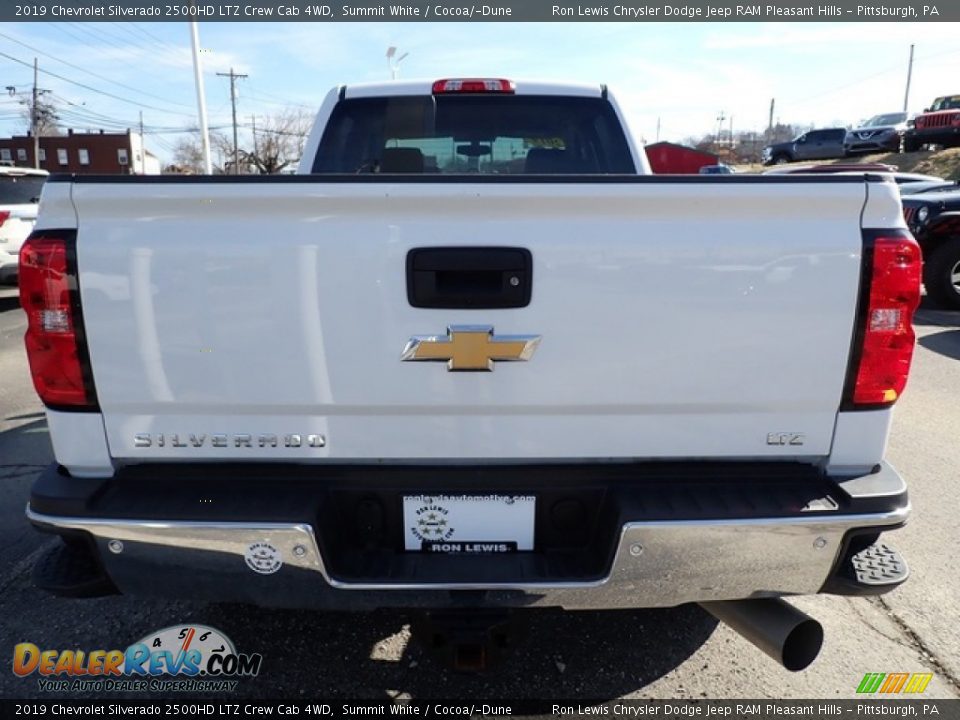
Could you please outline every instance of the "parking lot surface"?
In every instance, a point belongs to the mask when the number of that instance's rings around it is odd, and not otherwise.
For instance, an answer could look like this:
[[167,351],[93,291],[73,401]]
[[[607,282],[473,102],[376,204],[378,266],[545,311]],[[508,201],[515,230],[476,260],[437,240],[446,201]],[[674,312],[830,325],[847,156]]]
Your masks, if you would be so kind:
[[[610,613],[537,612],[529,617],[529,627],[504,665],[480,677],[460,675],[447,670],[410,638],[409,617],[397,612],[340,615],[202,604],[120,596],[90,600],[57,600],[32,587],[32,563],[54,539],[34,532],[23,517],[31,480],[53,458],[41,407],[33,392],[21,339],[26,321],[12,290],[1,289],[0,298],[0,617],[4,618],[0,652],[12,654],[14,643],[31,642],[43,648],[123,648],[154,630],[183,623],[200,623],[218,628],[232,639],[240,652],[261,652],[265,660],[259,677],[243,680],[232,697],[270,698],[417,699],[611,699],[623,696],[661,698],[851,698],[866,672],[933,672],[925,697],[960,699],[960,556],[957,552],[957,486],[960,476],[960,314],[922,308],[917,317],[919,344],[907,393],[898,405],[887,457],[909,481],[914,513],[908,526],[888,537],[910,563],[913,576],[904,586],[881,598],[807,597],[794,602],[823,623],[827,637],[821,657],[806,672],[790,674],[697,607]],[[8,667],[0,676],[0,697],[9,698],[52,697],[39,692],[36,677],[20,679]]]

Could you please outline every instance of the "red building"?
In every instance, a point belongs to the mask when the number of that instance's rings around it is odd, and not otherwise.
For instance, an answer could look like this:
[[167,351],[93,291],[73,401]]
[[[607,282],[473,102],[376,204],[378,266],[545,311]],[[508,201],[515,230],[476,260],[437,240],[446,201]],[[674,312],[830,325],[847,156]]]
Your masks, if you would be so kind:
[[697,174],[701,167],[720,163],[718,156],[682,145],[666,142],[658,142],[645,147],[653,174]]
[[[159,174],[159,163],[157,158],[143,148],[142,138],[139,134],[128,131],[124,133],[77,133],[70,129],[65,136],[43,136],[39,138],[40,159],[39,167],[52,173],[141,174]],[[32,136],[26,135],[0,139],[0,162],[25,167],[34,167],[34,145]]]

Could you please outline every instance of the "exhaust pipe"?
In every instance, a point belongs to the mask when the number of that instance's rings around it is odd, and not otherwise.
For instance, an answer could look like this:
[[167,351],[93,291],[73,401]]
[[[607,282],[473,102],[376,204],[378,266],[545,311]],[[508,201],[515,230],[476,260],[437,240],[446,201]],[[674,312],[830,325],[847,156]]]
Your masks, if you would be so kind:
[[823,638],[823,629],[819,622],[780,599],[746,599],[742,600],[707,602],[700,603],[701,607],[738,633],[787,669],[795,672],[805,669],[816,659],[822,646]]

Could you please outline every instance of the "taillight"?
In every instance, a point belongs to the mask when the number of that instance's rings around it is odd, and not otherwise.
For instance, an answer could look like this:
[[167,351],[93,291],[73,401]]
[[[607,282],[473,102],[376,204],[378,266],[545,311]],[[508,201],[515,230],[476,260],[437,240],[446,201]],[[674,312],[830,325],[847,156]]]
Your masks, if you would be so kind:
[[922,261],[920,249],[915,240],[906,232],[898,235],[876,237],[866,254],[869,265],[866,277],[865,298],[861,300],[861,315],[857,335],[858,346],[854,350],[858,356],[856,373],[852,394],[853,406],[888,406],[894,403],[904,390],[909,372],[915,341],[912,319],[920,299]]
[[433,94],[463,93],[515,93],[515,86],[513,82],[505,79],[444,79],[435,81],[432,87]]
[[10,211],[0,211],[0,227],[4,226],[3,225],[10,216]]
[[18,277],[21,306],[27,314],[28,321],[25,342],[34,387],[44,404],[54,407],[94,409],[97,405],[86,351],[76,281],[76,271],[72,256],[75,231],[37,231],[26,240],[20,250]]

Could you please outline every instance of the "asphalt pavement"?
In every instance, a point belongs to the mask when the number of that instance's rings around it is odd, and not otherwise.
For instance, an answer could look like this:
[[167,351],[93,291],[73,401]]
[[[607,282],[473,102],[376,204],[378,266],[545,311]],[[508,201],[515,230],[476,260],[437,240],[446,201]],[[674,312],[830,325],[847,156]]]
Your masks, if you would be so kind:
[[[261,652],[265,658],[260,676],[243,681],[232,697],[267,698],[386,699],[390,698],[495,700],[528,698],[611,699],[620,697],[679,698],[851,698],[866,672],[931,672],[934,676],[924,697],[960,699],[960,564],[957,499],[960,470],[960,314],[922,308],[917,319],[919,342],[908,390],[898,405],[887,456],[909,481],[914,513],[908,526],[888,537],[910,563],[913,577],[903,586],[882,598],[803,597],[792,602],[824,623],[826,639],[820,658],[805,672],[789,673],[695,606],[653,611],[534,613],[506,663],[486,675],[466,676],[449,671],[410,637],[410,618],[399,612],[347,615],[275,610],[120,596],[89,600],[56,599],[32,587],[32,563],[54,539],[34,532],[22,516],[33,477],[52,457],[44,416],[31,386],[22,340],[26,320],[11,289],[0,289],[0,619],[0,653],[11,653],[16,642],[32,642],[43,648],[123,648],[154,630],[183,623],[203,623],[223,630],[242,652]],[[0,671],[0,698],[52,698],[39,691],[36,678],[19,679],[7,667]]]

